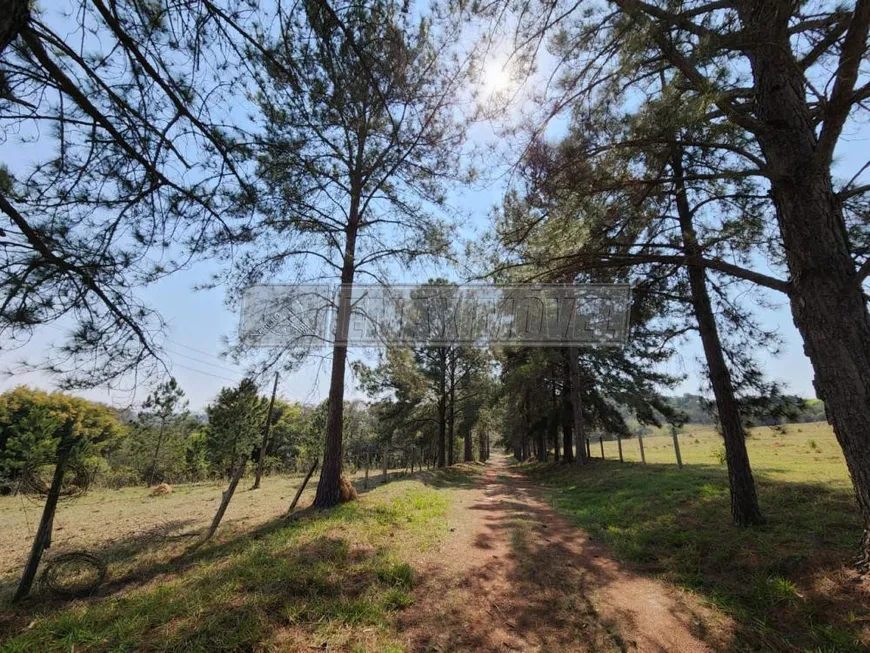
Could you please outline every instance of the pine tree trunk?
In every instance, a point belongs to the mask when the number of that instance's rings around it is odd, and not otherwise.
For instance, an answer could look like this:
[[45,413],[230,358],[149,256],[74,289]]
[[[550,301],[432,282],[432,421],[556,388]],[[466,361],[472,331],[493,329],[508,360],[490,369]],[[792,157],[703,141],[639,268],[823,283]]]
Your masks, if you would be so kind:
[[452,466],[455,461],[455,367],[456,363],[455,358],[455,350],[450,357],[449,368],[449,404],[448,441],[447,462],[448,466]]
[[577,349],[572,347],[567,350],[568,368],[571,381],[571,402],[573,422],[573,431],[576,444],[575,451],[575,462],[583,465],[587,461],[586,434],[583,414],[582,391],[582,386]]
[[[343,453],[343,402],[347,346],[336,344],[333,348],[333,355],[327,413],[326,437],[320,477],[313,506],[322,509],[338,505]],[[342,320],[340,303],[339,314],[339,324]]]
[[473,454],[472,440],[472,436],[469,431],[464,438],[464,462],[473,462],[474,459]]
[[[745,432],[743,427],[730,373],[724,355],[707,287],[705,270],[701,266],[689,265],[688,272],[693,306],[705,355],[724,441],[731,499],[731,516],[734,524],[744,526],[763,523],[763,517],[759,507],[745,440]],[[683,178],[682,152],[677,152],[672,159],[672,168],[674,173],[677,211],[681,228],[684,250],[689,257],[695,257],[701,254],[697,240]]]
[[438,403],[438,418],[439,434],[437,458],[437,467],[446,467],[447,436],[446,435],[446,409],[445,400],[442,396]]
[[447,372],[446,361],[446,349],[442,347],[439,351],[440,364],[439,373],[438,419],[439,434],[438,445],[438,456],[437,467],[445,467],[447,463],[447,438],[446,434],[447,410],[447,399],[446,376]]
[[343,457],[343,406],[348,334],[351,314],[351,291],[355,270],[355,252],[357,216],[357,210],[352,205],[351,218],[347,234],[344,259],[341,276],[341,287],[339,293],[337,318],[327,411],[326,434],[322,467],[315,498],[313,505],[321,510],[338,504]]
[[563,439],[563,462],[570,463],[574,461],[573,446],[573,412],[569,397],[570,391],[566,386],[563,390],[561,411]]
[[551,387],[551,413],[548,419],[548,426],[550,430],[550,439],[553,443],[554,451],[554,461],[559,463],[560,457],[560,451],[558,426],[558,417],[559,409],[556,391],[555,381]]
[[550,436],[549,440],[553,442],[554,461],[559,463],[560,457],[560,447],[557,414],[553,414],[550,418],[549,422]]
[[[816,395],[822,399],[849,469],[865,527],[861,555],[865,567],[870,561],[870,369],[870,319],[861,285],[851,255],[842,206],[833,189],[830,156],[820,152],[815,119],[806,99],[804,75],[794,58],[789,40],[787,6],[781,1],[760,3],[744,2],[738,4],[739,15],[748,33],[758,35],[749,56],[756,89],[755,100],[757,118],[765,125],[756,135],[769,168],[771,188],[791,281],[790,302],[793,319],[804,341],[804,350],[814,367]],[[864,19],[870,8],[867,2],[858,2],[861,11]],[[866,45],[867,29],[865,24],[861,41]]]

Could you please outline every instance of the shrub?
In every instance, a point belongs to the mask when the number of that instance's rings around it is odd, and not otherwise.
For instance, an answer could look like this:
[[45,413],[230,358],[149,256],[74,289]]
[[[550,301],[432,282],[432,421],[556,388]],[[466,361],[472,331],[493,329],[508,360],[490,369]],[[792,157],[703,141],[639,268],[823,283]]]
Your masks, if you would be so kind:
[[103,486],[115,489],[141,484],[142,480],[139,472],[131,467],[122,465],[113,469],[111,468],[104,472],[98,479],[98,483]]

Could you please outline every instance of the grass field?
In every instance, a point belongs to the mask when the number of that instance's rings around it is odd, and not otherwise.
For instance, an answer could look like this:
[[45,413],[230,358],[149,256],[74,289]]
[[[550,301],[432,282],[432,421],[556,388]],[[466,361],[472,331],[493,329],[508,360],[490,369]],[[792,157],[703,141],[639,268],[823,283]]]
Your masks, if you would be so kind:
[[619,559],[697,592],[733,616],[737,624],[735,647],[750,651],[858,651],[870,645],[870,600],[866,582],[858,584],[848,566],[859,540],[861,525],[841,451],[827,423],[790,425],[783,429],[757,428],[752,430],[747,444],[767,525],[745,530],[729,526],[729,500],[726,469],[719,461],[721,439],[712,429],[687,427],[679,436],[684,468],[677,469],[671,435],[659,433],[644,438],[647,466],[641,466],[637,439],[623,441],[624,465],[618,462],[617,442],[605,442],[605,461],[601,461],[598,439],[592,439],[593,464],[585,468],[535,464],[524,468],[545,489],[552,504],[595,538],[606,541]]
[[[827,423],[819,422],[775,427],[757,427],[750,430],[747,445],[752,467],[772,480],[781,480],[785,482],[820,483],[852,490],[840,447]],[[678,437],[683,463],[687,465],[723,466],[724,446],[721,438],[712,427],[689,425],[680,430]],[[654,429],[652,434],[643,437],[646,460],[649,464],[676,464],[673,440],[668,429]],[[626,462],[641,462],[640,449],[637,438],[623,440],[623,457]],[[618,443],[604,440],[605,459],[618,460]],[[598,458],[602,455],[597,437],[593,436],[590,441],[591,456]]]
[[[264,507],[257,518],[266,517],[256,528],[245,528],[239,523],[247,502],[262,502],[268,493],[288,496],[277,479],[265,479],[262,492],[240,492],[233,525],[204,546],[192,547],[192,542],[145,534],[129,539],[128,546],[111,545],[110,582],[89,600],[65,603],[38,595],[0,617],[1,651],[140,650],[158,651],[301,650],[319,648],[324,641],[341,650],[401,651],[391,619],[392,613],[410,604],[415,573],[407,560],[433,546],[447,531],[445,513],[450,501],[450,487],[436,487],[443,471],[397,480],[362,495],[362,499],[319,514],[304,510],[293,520],[280,519]],[[100,505],[104,519],[112,520],[117,503],[131,503],[138,519],[146,513],[140,506],[142,491],[127,490],[115,493],[101,492],[66,509],[66,523],[73,523],[74,511]],[[183,505],[206,501],[207,488],[197,486],[151,501],[150,514],[174,515]],[[447,476],[465,473],[451,469]]]
[[[112,578],[135,578],[139,568],[154,561],[149,551],[158,550],[161,556],[164,546],[174,549],[190,543],[182,534],[202,532],[209,525],[218,507],[226,481],[173,486],[172,495],[151,497],[147,487],[130,487],[117,490],[97,488],[82,496],[61,500],[56,514],[52,549],[45,555],[71,550],[95,550],[108,561]],[[5,603],[14,591],[40,519],[44,500],[36,497],[0,497],[0,603]],[[264,477],[261,491],[248,491],[253,479],[243,478],[221,523],[220,532],[240,533],[273,521],[285,513],[302,479],[302,474]],[[307,506],[313,499],[317,478],[316,473],[300,500],[297,509]],[[381,470],[372,470],[368,487],[377,486],[382,480]],[[363,489],[363,471],[351,476],[359,490]],[[394,478],[401,470],[390,470],[389,475]]]
[[[244,478],[216,537],[206,545],[195,546],[217,507],[224,484],[178,485],[169,496],[150,497],[146,488],[97,489],[80,498],[63,500],[57,516],[54,543],[46,558],[73,549],[94,551],[108,562],[109,580],[90,599],[67,602],[50,597],[36,586],[33,597],[19,606],[8,607],[41,512],[41,503],[18,497],[0,497],[0,651],[215,650],[312,650],[329,641],[329,650],[394,652],[404,647],[396,616],[414,600],[415,566],[449,533],[448,513],[477,466],[460,467],[398,479],[363,494],[361,500],[318,515],[302,510],[292,522],[282,518],[300,477],[267,477],[261,491],[249,491],[250,480]],[[530,463],[520,468],[540,485],[553,505],[593,537],[607,543],[615,556],[640,571],[690,589],[735,619],[734,650],[838,652],[865,650],[870,644],[870,582],[858,583],[848,566],[860,534],[860,522],[840,449],[826,424],[753,429],[747,444],[767,525],[746,530],[730,526],[726,468],[720,461],[721,440],[712,429],[687,427],[679,436],[685,467],[677,469],[670,433],[655,433],[644,439],[648,465],[641,465],[637,439],[623,441],[624,465],[618,462],[616,442],[605,442],[604,462],[596,439],[592,441],[593,462],[586,467]],[[312,483],[299,505],[308,506],[315,490]],[[373,472],[369,486],[377,486],[381,474]]]

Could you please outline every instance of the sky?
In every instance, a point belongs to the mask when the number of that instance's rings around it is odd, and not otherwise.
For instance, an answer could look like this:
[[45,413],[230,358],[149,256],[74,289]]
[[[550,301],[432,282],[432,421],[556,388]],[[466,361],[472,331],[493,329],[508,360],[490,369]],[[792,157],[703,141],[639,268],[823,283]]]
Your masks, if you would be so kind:
[[[168,325],[165,358],[172,372],[186,393],[192,409],[201,411],[223,386],[237,383],[244,376],[241,368],[223,356],[226,339],[232,337],[239,325],[239,316],[225,306],[223,289],[194,290],[195,286],[208,280],[213,268],[205,262],[166,278],[143,292],[142,297],[162,314]],[[812,381],[812,369],[802,350],[801,340],[792,322],[785,296],[767,296],[776,306],[759,310],[757,316],[765,326],[775,328],[782,341],[781,353],[777,357],[760,351],[759,359],[769,378],[780,382],[788,392],[807,397],[815,397]],[[448,203],[461,210],[464,217],[456,236],[457,242],[483,233],[488,228],[491,208],[500,203],[507,179],[497,162],[492,164],[485,181],[473,187],[456,189],[449,194]],[[296,372],[280,375],[279,394],[286,399],[312,403],[322,400],[327,393],[329,366],[325,351],[324,356],[313,359]],[[66,325],[59,323],[38,328],[28,343],[10,350],[10,343],[0,343],[0,370],[13,368],[22,359],[36,360],[62,337]],[[687,377],[673,392],[697,392],[703,387],[699,376],[701,351],[698,339],[691,339],[681,346],[665,371]],[[844,174],[861,166],[866,159],[870,129],[865,125],[850,125],[838,148],[835,172]],[[149,389],[145,385],[134,392],[110,392],[103,388],[79,393],[89,398],[124,407],[142,401]],[[26,374],[6,374],[0,378],[0,392],[22,384],[51,390],[55,385],[51,377],[35,372]],[[11,139],[0,145],[0,159],[15,170],[29,165]],[[471,138],[483,145],[494,137],[491,127],[483,125],[476,128]],[[495,66],[489,66],[486,73],[493,78],[483,83],[494,88],[504,83],[502,72]],[[350,372],[347,383],[347,398],[362,397]],[[425,282],[428,275],[394,278],[395,283]],[[351,350],[349,360],[374,356],[373,350]]]

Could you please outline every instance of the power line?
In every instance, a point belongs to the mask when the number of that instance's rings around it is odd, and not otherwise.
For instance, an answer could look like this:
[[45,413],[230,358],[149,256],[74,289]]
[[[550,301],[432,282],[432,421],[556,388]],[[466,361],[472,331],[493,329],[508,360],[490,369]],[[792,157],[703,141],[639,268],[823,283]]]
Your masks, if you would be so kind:
[[185,344],[171,339],[167,338],[168,341],[174,344],[183,348],[214,359],[223,361],[223,359],[210,353]]
[[224,366],[215,364],[186,354],[168,349],[163,350],[176,356],[180,356],[187,359],[227,372],[234,374],[243,375],[243,373]]
[[[243,373],[223,366],[208,362],[186,354],[164,348],[167,353],[182,357],[227,373],[236,374],[242,377]],[[231,378],[178,363],[174,360],[171,360],[173,367],[178,367],[195,373],[233,383],[238,383],[239,378]],[[166,339],[173,344],[178,346],[218,360],[223,360],[209,353],[168,338]],[[66,334],[69,333],[51,323],[41,325],[49,328],[57,332]]]
[[203,375],[212,377],[233,383],[238,383],[238,379],[233,379],[214,374],[193,368],[177,363],[173,362],[173,367],[178,367],[184,369]]

